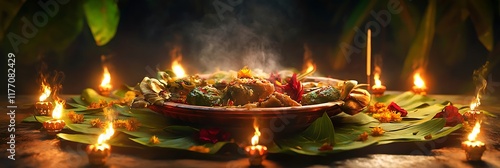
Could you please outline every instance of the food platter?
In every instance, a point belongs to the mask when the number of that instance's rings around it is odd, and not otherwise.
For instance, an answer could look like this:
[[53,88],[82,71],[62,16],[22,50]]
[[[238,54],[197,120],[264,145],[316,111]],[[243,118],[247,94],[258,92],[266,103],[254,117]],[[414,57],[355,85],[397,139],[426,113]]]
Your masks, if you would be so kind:
[[[301,130],[307,127],[318,118],[322,116],[325,112],[330,116],[334,116],[342,112],[342,108],[345,103],[342,99],[336,101],[310,105],[287,107],[245,108],[247,107],[215,107],[191,105],[187,104],[171,102],[164,102],[163,105],[150,105],[149,108],[154,111],[160,113],[169,118],[171,118],[194,125],[236,128],[246,128],[254,122],[258,122],[259,126],[265,128],[279,128],[280,132],[293,132]],[[345,81],[324,77],[308,77],[303,81],[310,82],[321,82],[328,85],[337,85]],[[348,94],[352,89],[345,89],[347,90],[342,90],[343,94]]]

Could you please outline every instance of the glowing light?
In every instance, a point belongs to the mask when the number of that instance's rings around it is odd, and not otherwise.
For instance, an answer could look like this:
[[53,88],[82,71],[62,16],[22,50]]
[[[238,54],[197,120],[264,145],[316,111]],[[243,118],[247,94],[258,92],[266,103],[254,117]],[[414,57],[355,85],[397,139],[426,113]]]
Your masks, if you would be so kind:
[[477,136],[480,132],[480,123],[478,122],[477,121],[472,131],[468,136],[468,140],[470,141],[474,141],[476,140]]
[[380,76],[379,73],[374,73],[374,77],[375,85],[373,85],[378,87],[383,85],[382,84],[380,80]]
[[107,127],[104,133],[100,134],[98,138],[98,144],[105,144],[106,141],[110,139],[114,135],[115,131],[113,127],[113,123],[112,122],[108,122]]
[[39,101],[44,101],[50,96],[51,92],[51,88],[47,85],[44,83],[42,83],[42,89],[43,91],[40,97],[39,96]]
[[185,77],[186,75],[186,73],[183,67],[179,62],[180,61],[174,60],[172,63],[172,70],[176,76],[176,77],[181,78]]
[[259,137],[261,136],[261,132],[260,132],[258,127],[255,123],[254,126],[255,131],[254,135],[251,139],[251,143],[253,146],[257,145],[259,141]]
[[60,119],[62,115],[63,109],[64,111],[64,106],[65,102],[63,101],[56,101],[54,109],[52,113],[52,118],[55,119]]
[[307,62],[307,68],[305,73],[311,73],[315,71],[316,67],[316,66],[312,61],[308,61],[310,62]]
[[414,85],[419,88],[424,88],[426,87],[424,82],[420,75],[420,73],[416,73],[414,76]]
[[105,66],[104,65],[103,78],[103,79],[100,85],[101,87],[105,88],[109,88],[113,87],[111,85],[111,76],[109,72],[107,67]]

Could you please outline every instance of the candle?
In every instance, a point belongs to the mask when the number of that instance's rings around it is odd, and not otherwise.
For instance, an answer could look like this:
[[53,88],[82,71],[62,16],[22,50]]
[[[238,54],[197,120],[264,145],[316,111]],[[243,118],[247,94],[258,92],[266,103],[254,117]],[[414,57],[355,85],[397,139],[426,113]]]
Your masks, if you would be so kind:
[[383,85],[382,84],[379,78],[380,78],[380,76],[378,72],[375,72],[374,75],[375,86],[374,84],[371,88],[372,93],[376,96],[382,96],[384,93],[386,89],[387,88]]
[[368,29],[367,36],[367,57],[366,68],[367,82],[368,86],[372,86],[370,85],[371,81],[370,83],[371,67],[371,29]]
[[266,156],[267,152],[267,148],[266,146],[258,145],[259,139],[259,138],[261,134],[258,127],[257,127],[255,123],[254,122],[254,127],[255,131],[254,135],[251,139],[251,144],[253,145],[245,147],[245,152],[246,150],[248,157],[249,155],[249,162],[251,166],[261,166]]
[[481,160],[481,158],[486,148],[484,143],[478,140],[476,140],[478,133],[479,135],[480,129],[480,123],[478,122],[477,121],[472,131],[468,136],[468,140],[463,142],[462,143],[462,148],[465,150],[466,154],[466,159],[470,161],[477,161]]
[[111,81],[111,77],[107,67],[105,66],[104,65],[103,79],[99,87],[100,94],[104,96],[109,96],[110,93],[112,88]]
[[414,85],[412,89],[412,90],[415,94],[426,95],[426,91],[427,89],[423,80],[421,77],[419,72],[417,72],[416,74],[415,72],[414,79]]
[[113,123],[109,121],[107,128],[104,133],[103,133],[99,135],[97,144],[87,146],[87,152],[89,163],[89,164],[94,165],[104,165],[106,162],[111,153],[111,146],[105,143],[108,139],[109,140],[114,133]]
[[35,115],[50,116],[52,111],[54,108],[52,103],[51,102],[47,102],[46,99],[50,96],[51,92],[51,88],[47,85],[44,83],[42,83],[42,93],[40,97],[39,96],[39,101],[35,103]]
[[59,119],[61,118],[63,109],[64,101],[57,101],[53,111],[52,112],[52,117],[53,119],[45,121],[43,124],[43,128],[46,130],[49,135],[54,135],[60,132],[65,126],[65,122],[62,120]]

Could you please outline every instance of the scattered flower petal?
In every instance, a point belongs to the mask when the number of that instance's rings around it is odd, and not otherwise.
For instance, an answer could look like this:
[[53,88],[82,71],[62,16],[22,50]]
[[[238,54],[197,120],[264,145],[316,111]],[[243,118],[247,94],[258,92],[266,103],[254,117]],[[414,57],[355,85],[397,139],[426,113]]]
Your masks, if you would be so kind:
[[458,108],[454,106],[451,103],[447,106],[440,112],[435,115],[434,118],[445,118],[446,120],[446,125],[444,126],[455,126],[455,125],[463,123],[464,120],[462,115],[458,112]]

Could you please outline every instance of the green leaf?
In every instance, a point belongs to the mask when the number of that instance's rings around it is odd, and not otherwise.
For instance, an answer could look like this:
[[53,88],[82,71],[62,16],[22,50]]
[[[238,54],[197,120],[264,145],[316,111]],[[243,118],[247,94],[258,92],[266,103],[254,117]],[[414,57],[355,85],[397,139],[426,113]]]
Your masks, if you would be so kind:
[[108,43],[115,35],[118,25],[120,17],[120,14],[115,0],[86,0],[84,4],[84,9],[86,18],[91,30],[94,37],[95,41],[98,46],[102,46]]
[[326,143],[334,144],[335,142],[335,137],[334,139],[335,131],[332,122],[329,117],[327,113],[324,113],[322,117],[319,118],[310,125],[305,131],[301,133],[301,137],[302,136],[310,140],[315,142]]
[[196,142],[190,137],[185,137],[172,139],[168,138],[165,139],[158,136],[160,143],[156,144],[151,143],[150,141],[150,137],[148,138],[136,138],[130,139],[140,144],[151,147],[156,147],[169,148],[187,150],[191,147],[194,146],[198,146],[200,145],[209,148],[209,154],[214,154],[218,152],[223,146],[229,143],[230,142],[218,142],[215,144],[208,143],[206,144],[200,144]]
[[68,124],[67,122],[66,127],[66,128],[70,129],[74,131],[86,134],[91,134],[98,135],[104,132],[104,129],[100,128],[94,128],[89,124]]
[[[328,115],[325,112],[322,117],[319,118],[315,121],[304,131],[298,135],[288,138],[282,139],[278,139],[274,142],[282,149],[282,152],[288,151],[292,151],[297,153],[309,155],[321,155],[322,152],[318,151],[318,150],[324,143],[335,144],[335,132],[333,124]],[[300,146],[300,149],[296,148]]]
[[79,104],[87,106],[91,104],[92,103],[99,103],[100,100],[103,100],[109,102],[113,100],[115,99],[113,99],[108,97],[102,96],[97,92],[93,89],[89,88],[83,90],[81,95],[79,99],[77,98],[72,99]]
[[494,42],[493,37],[493,27],[494,15],[492,6],[494,1],[483,1],[471,0],[467,0],[467,5],[470,16],[477,34],[479,40],[490,53],[493,49]]
[[[52,55],[59,56],[59,59],[54,59],[60,63],[63,61],[64,51],[71,45],[74,40],[80,33],[83,27],[83,5],[82,1],[70,1],[64,4],[59,3],[59,1],[53,1],[57,6],[57,11],[55,8],[49,7],[52,12],[48,13],[37,3],[40,1],[23,1],[24,3],[16,16],[12,19],[8,29],[4,32],[8,32],[3,39],[1,48],[5,52],[9,52],[16,53],[16,63],[27,65],[31,65],[40,60],[39,56],[48,54]],[[15,6],[8,5],[5,7],[13,7],[15,11]],[[38,16],[36,21],[33,20],[34,16]],[[1,17],[0,20],[4,21]]]
[[379,123],[379,121],[370,116],[365,113],[359,113],[354,115],[350,115],[343,113],[337,115],[332,117],[332,120],[335,125],[341,124],[345,124],[364,125],[370,123]]
[[437,132],[443,128],[446,122],[446,120],[441,118],[437,118],[428,121],[421,124],[410,127],[406,129],[390,132],[385,133],[382,137],[386,140],[405,139],[412,139],[423,140],[425,136]]
[[38,122],[35,117],[36,116],[28,116],[30,117],[26,117],[26,118],[22,120],[22,122],[26,122],[30,123],[33,122],[38,123]]
[[428,5],[425,13],[423,18],[420,22],[416,37],[413,42],[408,53],[404,63],[404,67],[402,77],[407,77],[411,70],[413,70],[421,68],[425,68],[432,45],[434,37],[435,24],[436,12],[436,1],[428,1]]
[[[69,141],[81,143],[86,144],[95,144],[97,143],[98,135],[80,134],[70,134],[61,133],[57,134],[57,136],[62,139]],[[119,133],[115,133],[106,143],[112,146],[124,147],[135,148],[141,148],[143,147],[134,142],[130,140],[128,136],[124,134]]]

